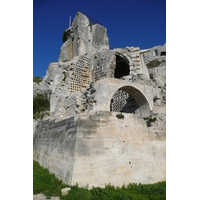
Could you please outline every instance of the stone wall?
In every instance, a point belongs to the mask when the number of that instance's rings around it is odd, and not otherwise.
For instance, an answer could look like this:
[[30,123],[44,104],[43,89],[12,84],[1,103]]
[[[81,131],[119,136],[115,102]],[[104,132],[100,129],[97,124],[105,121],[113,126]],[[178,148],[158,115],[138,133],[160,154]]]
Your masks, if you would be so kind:
[[40,122],[38,125],[39,127],[36,128],[33,139],[33,144],[34,160],[39,161],[40,165],[45,167],[49,169],[51,173],[55,174],[57,178],[68,184],[72,183],[71,182],[73,170],[75,155],[76,137],[74,137],[76,130],[76,123],[73,117],[67,119],[57,122],[54,121],[56,120]]
[[139,107],[139,113],[138,111],[139,116],[144,118],[149,117],[150,113],[150,109],[151,111],[153,107],[153,97],[154,93],[153,89],[149,80],[142,80],[142,84],[136,80],[132,81],[132,77],[127,76],[125,80],[114,79],[100,80],[95,87],[96,89],[95,97],[94,98],[96,103],[93,106],[93,110],[97,110],[96,111],[100,110],[105,111],[109,111],[111,102],[117,90],[122,90],[128,93],[134,98],[136,102]]
[[84,56],[82,56],[76,63],[71,74],[70,79],[70,93],[77,92],[75,91],[80,91],[88,86],[91,81],[90,73],[91,75],[90,68],[90,59],[88,57]]
[[151,131],[146,125],[144,120],[132,114],[123,113],[125,119],[118,119],[115,112],[96,111],[92,113],[84,113],[77,116],[76,118],[72,117],[58,122],[52,121],[47,121],[41,122],[34,134],[34,159],[38,161],[43,166],[49,169],[50,172],[55,174],[58,178],[68,184],[73,185],[77,183],[81,186],[85,186],[89,183],[89,189],[93,186],[98,186],[103,187],[109,183],[116,186],[121,186],[130,183],[151,183],[166,180],[166,144],[164,131]]

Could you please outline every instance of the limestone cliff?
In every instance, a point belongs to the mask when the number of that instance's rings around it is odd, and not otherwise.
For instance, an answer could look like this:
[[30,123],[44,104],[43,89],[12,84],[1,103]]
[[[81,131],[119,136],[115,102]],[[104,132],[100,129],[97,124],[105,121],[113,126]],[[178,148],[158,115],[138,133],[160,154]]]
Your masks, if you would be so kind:
[[107,35],[107,31],[106,28],[99,24],[92,24],[87,16],[80,12],[77,12],[77,13],[72,23],[69,28],[65,30],[63,34],[63,38],[62,38],[64,43],[61,48],[59,57],[58,62],[62,61],[62,62],[71,60],[76,56],[87,53],[89,51],[91,51],[103,49],[109,49],[109,43]]

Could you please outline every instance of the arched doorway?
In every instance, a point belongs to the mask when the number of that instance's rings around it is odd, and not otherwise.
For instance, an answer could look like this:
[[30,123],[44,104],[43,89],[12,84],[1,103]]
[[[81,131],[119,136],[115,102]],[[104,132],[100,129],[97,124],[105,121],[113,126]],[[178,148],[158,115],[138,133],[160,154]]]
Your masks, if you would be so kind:
[[114,78],[118,78],[118,79],[122,77],[122,76],[126,76],[129,75],[130,71],[129,64],[128,60],[125,59],[121,56],[117,54],[116,55],[116,66],[114,74]]
[[139,107],[135,100],[131,95],[126,92],[122,90],[117,90],[114,94],[111,100],[110,107],[110,111],[116,112],[133,113],[137,113],[137,111]]
[[147,118],[145,117],[149,117],[150,113],[150,108],[146,98],[145,97],[139,90],[131,86],[126,86],[119,88],[113,95],[110,101],[110,111],[117,112],[132,113],[136,114],[140,117]]

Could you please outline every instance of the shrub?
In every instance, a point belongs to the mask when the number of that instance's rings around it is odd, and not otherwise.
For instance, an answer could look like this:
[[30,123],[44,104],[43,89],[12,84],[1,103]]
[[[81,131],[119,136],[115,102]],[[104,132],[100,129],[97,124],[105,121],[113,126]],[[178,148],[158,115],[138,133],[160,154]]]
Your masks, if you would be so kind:
[[150,116],[149,121],[151,122],[155,122],[156,121],[156,117],[152,118]]
[[149,127],[153,125],[151,124],[157,120],[156,117],[152,118],[150,116],[146,122],[148,128]]
[[77,186],[72,186],[70,191],[69,192],[66,196],[59,198],[62,200],[90,200],[92,199],[92,195],[90,191],[90,190],[84,188],[80,188],[76,185]]
[[119,114],[117,114],[116,117],[120,119],[124,119],[124,115],[121,113]]
[[42,79],[42,78],[38,76],[34,76],[36,77],[33,77],[33,82],[36,82],[38,85],[40,81],[41,83]]
[[94,188],[91,190],[92,196],[92,200],[100,200],[98,199],[105,200],[109,200],[107,199],[114,200],[133,200],[133,195],[130,191],[126,190],[123,189],[118,187],[118,188],[113,187],[115,186],[107,185],[104,189],[102,188],[96,187],[98,188]]
[[42,193],[43,194],[47,196],[47,198],[50,198],[52,196],[61,196],[61,189],[62,189],[67,186],[61,182],[63,181],[58,180],[55,176],[54,174],[50,174],[48,170],[48,169],[41,167],[38,162],[34,161],[33,162],[33,193],[36,194]]
[[90,32],[92,32],[92,26],[93,26],[91,22],[89,26],[90,26]]
[[134,199],[141,199],[158,200],[162,200],[166,199],[166,182],[164,181],[165,182],[161,182],[153,184],[134,184],[129,184],[127,187],[127,189],[132,191]]
[[62,80],[63,80],[64,83],[65,81],[67,76],[66,72],[63,72],[64,76]]
[[40,117],[41,118],[45,117],[44,116],[44,114],[40,112],[43,111],[49,111],[50,109],[50,102],[47,96],[47,94],[37,94],[33,99],[33,118],[36,119]]

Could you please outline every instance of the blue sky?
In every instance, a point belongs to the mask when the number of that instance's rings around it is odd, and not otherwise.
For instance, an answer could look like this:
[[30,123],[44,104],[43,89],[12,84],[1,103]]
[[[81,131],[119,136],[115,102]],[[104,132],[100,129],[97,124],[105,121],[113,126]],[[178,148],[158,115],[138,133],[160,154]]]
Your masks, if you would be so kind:
[[70,15],[73,21],[73,19],[77,11],[79,10],[91,17],[106,27],[109,40],[110,48],[123,48],[129,46],[139,47],[142,49],[150,48],[157,45],[163,45],[166,41],[166,0],[117,0],[113,1],[105,0],[76,0],[72,1],[66,0],[33,0],[33,76],[38,76],[43,77],[46,73],[49,64],[53,61],[58,61],[60,49],[63,43],[62,38],[63,31],[68,28]]

